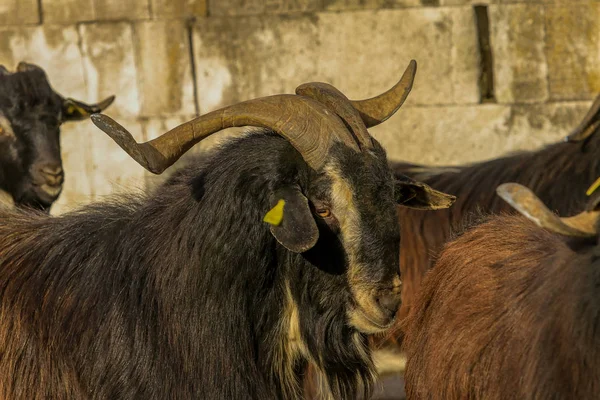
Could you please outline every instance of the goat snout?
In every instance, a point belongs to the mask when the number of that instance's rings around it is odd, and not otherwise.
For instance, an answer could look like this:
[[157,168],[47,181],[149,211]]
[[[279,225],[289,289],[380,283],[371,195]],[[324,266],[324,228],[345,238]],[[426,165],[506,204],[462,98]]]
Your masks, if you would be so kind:
[[59,195],[62,189],[62,185],[64,180],[64,172],[61,165],[56,163],[48,163],[33,167],[32,176],[34,185],[37,187],[38,196],[41,196],[42,199],[49,198],[46,200],[54,199]]
[[389,314],[390,318],[394,317],[401,303],[401,298],[400,294],[392,291],[377,298],[377,302],[381,308]]
[[39,172],[41,177],[45,180],[47,185],[52,186],[58,186],[62,184],[64,177],[63,168],[59,165],[52,164],[48,164],[41,167]]

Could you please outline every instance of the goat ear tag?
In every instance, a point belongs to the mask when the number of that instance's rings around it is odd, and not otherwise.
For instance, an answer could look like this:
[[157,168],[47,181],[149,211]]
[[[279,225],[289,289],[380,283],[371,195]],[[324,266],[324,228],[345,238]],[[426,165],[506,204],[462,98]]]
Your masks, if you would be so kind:
[[286,200],[280,199],[274,207],[264,215],[263,221],[273,226],[279,226],[283,220],[285,201]]
[[588,189],[586,192],[587,197],[588,196],[591,196],[600,186],[600,176]]
[[264,221],[270,224],[270,232],[280,244],[290,251],[297,253],[301,253],[307,251],[315,245],[319,236],[319,231],[309,205],[308,199],[300,192],[299,188],[293,187],[285,187],[276,191],[273,195],[271,204],[275,203],[275,199],[279,199],[275,205],[265,216]]

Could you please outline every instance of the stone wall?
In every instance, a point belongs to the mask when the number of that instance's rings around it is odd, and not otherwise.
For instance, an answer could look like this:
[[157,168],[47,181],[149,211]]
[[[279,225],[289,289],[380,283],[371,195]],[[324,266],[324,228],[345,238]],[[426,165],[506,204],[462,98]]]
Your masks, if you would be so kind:
[[[12,69],[21,59],[44,66],[54,87],[65,95],[92,102],[114,93],[118,98],[108,112],[133,131],[139,140],[147,140],[201,112],[254,97],[292,91],[300,82],[320,80],[333,83],[351,98],[367,98],[382,92],[396,82],[412,57],[418,61],[417,81],[406,105],[392,119],[371,131],[386,147],[391,158],[434,164],[468,163],[519,149],[532,149],[561,138],[577,123],[600,88],[600,0],[125,0],[0,0],[0,63]],[[64,125],[62,141],[66,187],[53,213],[57,213],[117,191],[149,188],[161,179],[147,174],[88,121]],[[228,135],[216,135],[201,147],[210,146]]]

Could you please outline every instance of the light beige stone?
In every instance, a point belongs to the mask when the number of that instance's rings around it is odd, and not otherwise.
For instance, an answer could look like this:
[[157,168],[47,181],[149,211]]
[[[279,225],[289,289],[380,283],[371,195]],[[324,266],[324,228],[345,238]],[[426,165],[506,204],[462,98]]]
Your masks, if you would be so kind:
[[43,10],[43,23],[58,23],[63,24],[94,20],[96,16],[94,8],[94,0],[43,0],[42,4]]
[[321,9],[321,0],[208,0],[209,8],[209,14],[212,16],[228,16],[253,15],[267,13],[279,13],[300,12],[317,11]]
[[[145,191],[145,169],[136,162],[109,137],[94,126],[88,126],[90,130],[90,147],[92,151],[92,157],[86,162],[91,164],[93,170],[91,181],[94,201],[99,201],[115,193],[140,193]],[[145,141],[142,126],[137,120],[118,118],[119,122],[131,132],[137,142]]]
[[[385,0],[323,0],[324,4],[324,9],[331,11],[353,10],[364,9],[374,9],[382,7],[385,3]],[[420,0],[413,0],[418,2]]]
[[[476,45],[475,25],[465,23],[472,20],[469,8],[439,8],[363,11],[343,13],[321,13],[314,16],[280,17],[246,17],[238,19],[210,18],[196,25],[194,40],[197,83],[201,113],[219,106],[261,96],[285,92],[292,93],[296,86],[304,82],[318,80],[332,83],[351,98],[367,98],[385,91],[397,82],[411,58],[417,59],[419,65],[415,85],[407,104],[446,104],[478,101],[477,74],[479,69],[477,56],[468,50]],[[453,50],[453,43],[464,46],[467,50]]]
[[[490,4],[494,4],[499,2],[503,0],[439,0],[441,6],[445,6],[468,5],[473,5]],[[515,1],[523,2],[527,2],[527,0],[517,0]]]
[[37,0],[2,0],[0,3],[0,25],[21,25],[36,24],[40,22],[40,15]]
[[197,85],[200,112],[205,113],[221,106],[252,98],[279,93],[292,93],[298,84],[318,78],[316,71],[317,26],[314,18],[304,17],[256,17],[232,18],[209,18],[197,24],[194,31],[194,49]]
[[138,77],[135,62],[132,28],[131,23],[93,23],[79,26],[82,39],[82,48],[89,98],[103,98],[113,94],[117,97],[110,109],[111,113],[121,116],[138,116],[140,109],[140,98],[138,88]]
[[372,134],[379,140],[387,151],[390,159],[407,161],[421,164],[442,165],[455,165],[485,160],[519,150],[533,150],[550,143],[562,140],[579,122],[590,106],[590,102],[563,102],[557,103],[514,106],[490,104],[461,106],[409,107],[402,110],[383,124],[371,129]]
[[548,61],[550,97],[555,100],[583,99],[595,97],[600,91],[600,3],[589,3],[585,4],[554,5],[546,7],[546,56]]
[[20,61],[25,61],[38,65],[44,69],[53,88],[64,96],[76,98],[83,101],[97,100],[95,96],[87,96],[81,55],[78,44],[79,38],[75,27],[69,26],[62,26],[50,25],[48,26],[13,28],[0,28],[0,64],[5,65],[7,69],[14,70]]
[[141,106],[140,114],[146,116],[193,115],[196,111],[190,54],[187,30],[184,22],[179,20],[158,20],[160,21],[143,22],[137,23],[134,27],[135,32],[136,48]]
[[61,152],[65,174],[65,178],[62,192],[59,198],[53,205],[50,213],[56,216],[80,207],[93,201],[93,183],[92,179],[94,171],[92,162],[93,152],[94,135],[103,135],[103,133],[93,126],[90,121],[82,121],[78,122],[71,122],[64,124],[61,128]]
[[193,16],[200,17],[206,16],[207,12],[207,0],[152,0],[152,9],[155,18],[170,18],[193,17]]
[[94,0],[95,12],[96,18],[102,20],[124,19],[129,20],[148,19],[150,16],[150,9],[149,0]]
[[547,72],[546,58],[544,52],[544,8],[540,5],[519,5],[490,6],[491,41],[494,61],[494,85],[497,102],[505,103],[542,102],[548,98]]

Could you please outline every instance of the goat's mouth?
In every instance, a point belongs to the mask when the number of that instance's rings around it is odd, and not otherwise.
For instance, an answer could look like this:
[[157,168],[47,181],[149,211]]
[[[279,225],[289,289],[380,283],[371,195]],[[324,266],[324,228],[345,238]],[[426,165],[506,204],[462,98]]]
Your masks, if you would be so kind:
[[349,312],[349,321],[352,327],[353,327],[362,333],[369,334],[380,333],[389,329],[393,324],[395,319],[393,315],[389,317],[385,312],[378,310],[369,311],[360,306],[357,306]]
[[36,194],[40,199],[40,200],[48,202],[52,202],[57,199],[61,192],[63,187],[62,185],[50,185],[45,183],[38,185],[34,185],[34,190]]

